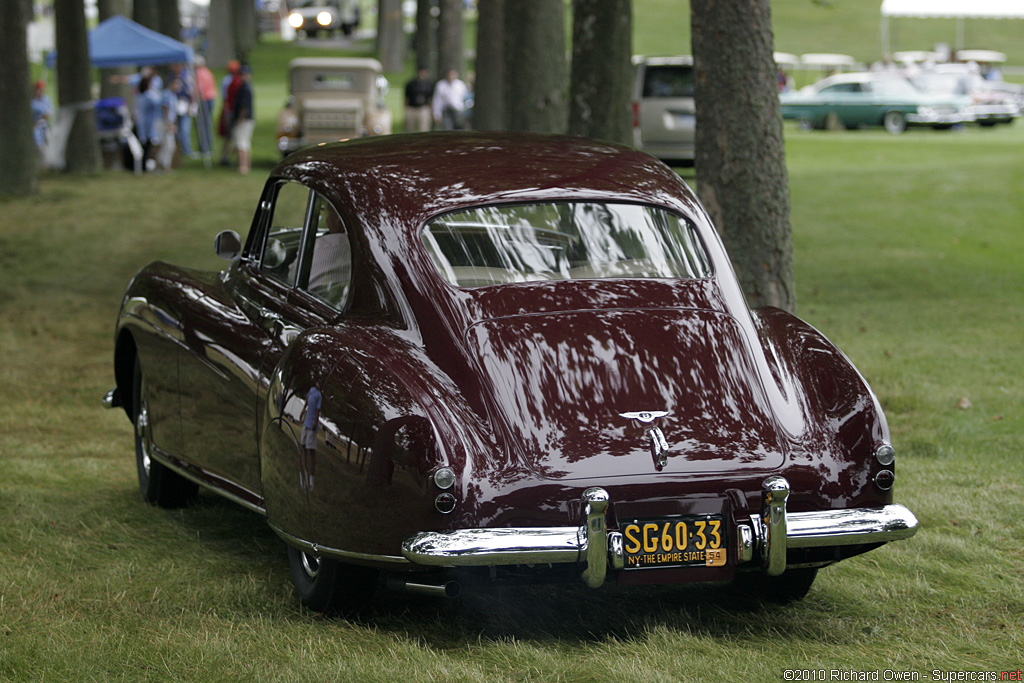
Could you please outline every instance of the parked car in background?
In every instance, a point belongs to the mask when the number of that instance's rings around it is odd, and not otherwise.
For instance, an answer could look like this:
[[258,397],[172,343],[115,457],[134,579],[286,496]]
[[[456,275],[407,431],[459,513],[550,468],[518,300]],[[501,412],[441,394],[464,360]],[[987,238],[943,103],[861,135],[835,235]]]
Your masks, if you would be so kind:
[[1021,113],[1019,100],[1011,93],[999,86],[1000,81],[986,81],[981,75],[976,65],[951,63],[934,65],[923,69],[910,72],[908,76],[912,83],[927,93],[945,96],[968,96],[971,102],[970,109],[975,121],[982,126],[991,126],[1001,123],[1012,123]]
[[667,162],[692,162],[694,158],[695,118],[693,62],[691,56],[671,57],[634,57],[635,80],[634,85],[633,116],[634,146]]
[[361,14],[359,0],[299,0],[291,4],[291,8],[288,14],[288,22],[297,31],[301,30],[310,38],[314,38],[321,33],[327,35],[339,30],[345,35],[351,35],[360,22]]
[[860,72],[834,75],[796,92],[783,93],[780,97],[783,118],[797,120],[802,130],[823,129],[831,124],[849,128],[881,126],[894,135],[901,133],[909,126],[928,126],[939,129],[974,120],[970,98],[964,95],[931,94],[922,91],[901,75],[888,72]]
[[379,61],[368,58],[296,58],[289,64],[289,81],[290,97],[278,118],[276,135],[280,153],[287,154],[307,145],[365,136],[391,134],[392,116],[384,99],[389,87]]
[[355,609],[383,586],[449,596],[462,584],[577,581],[595,589],[607,582],[632,585],[735,581],[760,599],[787,601],[805,595],[820,568],[916,533],[917,519],[893,499],[895,450],[879,401],[846,356],[812,326],[779,308],[748,309],[722,243],[690,188],[664,164],[629,147],[560,136],[438,132],[361,139],[301,149],[276,165],[259,197],[245,241],[233,230],[218,235],[215,248],[231,264],[219,274],[155,262],[131,279],[117,317],[114,360],[115,386],[104,403],[121,407],[132,422],[139,484],[144,500],[163,506],[185,505],[200,485],[263,516],[288,548],[292,579],[303,605],[322,611]]

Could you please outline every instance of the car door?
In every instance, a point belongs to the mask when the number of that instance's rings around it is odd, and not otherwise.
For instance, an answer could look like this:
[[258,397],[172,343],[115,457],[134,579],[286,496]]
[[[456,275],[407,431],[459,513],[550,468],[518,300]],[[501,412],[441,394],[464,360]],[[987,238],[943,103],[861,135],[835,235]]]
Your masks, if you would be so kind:
[[313,192],[308,224],[296,272],[296,280],[277,325],[277,342],[265,356],[262,384],[268,393],[260,399],[263,476],[268,516],[273,526],[301,539],[315,538],[314,523],[308,511],[318,498],[335,495],[316,482],[341,482],[347,477],[335,471],[341,453],[351,460],[349,426],[327,419],[325,415],[339,415],[334,407],[342,400],[349,378],[332,376],[335,367],[346,354],[343,314],[348,301],[351,282],[352,264],[350,236],[337,212],[326,200]]
[[222,285],[193,305],[202,309],[190,317],[185,336],[187,349],[179,365],[182,400],[183,449],[186,460],[197,468],[195,474],[251,506],[262,506],[258,445],[257,414],[266,363],[275,363],[292,332],[287,325],[288,297],[296,281],[304,231],[310,208],[310,190],[299,183],[273,180],[266,187],[241,258],[222,275]]

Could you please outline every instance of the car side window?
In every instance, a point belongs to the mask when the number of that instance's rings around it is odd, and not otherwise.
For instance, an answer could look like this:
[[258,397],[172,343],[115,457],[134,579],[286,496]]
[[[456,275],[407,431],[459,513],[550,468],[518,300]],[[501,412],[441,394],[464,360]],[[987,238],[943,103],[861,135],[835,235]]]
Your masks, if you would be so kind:
[[307,245],[309,257],[303,260],[304,265],[298,286],[337,310],[343,310],[347,299],[351,281],[352,261],[349,234],[341,218],[330,202],[314,193],[310,229]]
[[299,183],[291,182],[282,182],[278,187],[273,206],[271,219],[259,268],[264,272],[290,285],[296,284],[297,266],[302,236],[310,201],[310,190]]

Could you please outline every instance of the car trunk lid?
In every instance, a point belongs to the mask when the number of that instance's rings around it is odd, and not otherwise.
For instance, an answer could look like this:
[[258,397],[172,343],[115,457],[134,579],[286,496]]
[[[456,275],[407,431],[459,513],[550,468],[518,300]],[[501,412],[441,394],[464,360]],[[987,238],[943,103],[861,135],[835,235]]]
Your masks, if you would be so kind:
[[783,464],[783,447],[775,421],[735,320],[724,313],[693,309],[617,309],[513,316],[478,322],[467,331],[468,342],[478,350],[480,370],[489,392],[494,417],[501,423],[511,449],[536,473],[555,480],[654,473],[711,473],[751,469],[770,470]]

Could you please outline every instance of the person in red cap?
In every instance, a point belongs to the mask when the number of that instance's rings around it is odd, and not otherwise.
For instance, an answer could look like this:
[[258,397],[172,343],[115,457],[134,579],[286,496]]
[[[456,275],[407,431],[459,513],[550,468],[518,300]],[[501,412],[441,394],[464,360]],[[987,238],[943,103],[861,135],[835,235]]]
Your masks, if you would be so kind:
[[230,159],[233,148],[233,137],[235,102],[238,92],[242,85],[241,70],[241,63],[237,60],[230,60],[227,65],[228,73],[222,81],[221,88],[221,94],[223,103],[220,116],[218,133],[222,139],[222,146],[221,165],[226,166],[230,165]]
[[46,85],[44,81],[40,80],[34,84],[34,92],[31,104],[33,119],[33,137],[40,150],[44,149],[48,141],[50,126],[50,120],[53,114],[53,108],[51,100],[45,91]]

